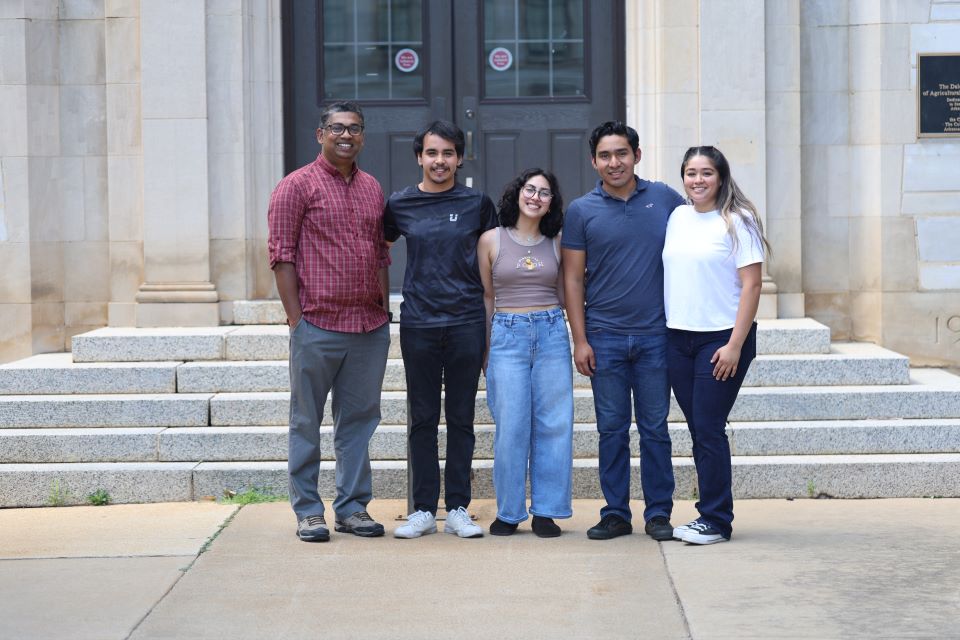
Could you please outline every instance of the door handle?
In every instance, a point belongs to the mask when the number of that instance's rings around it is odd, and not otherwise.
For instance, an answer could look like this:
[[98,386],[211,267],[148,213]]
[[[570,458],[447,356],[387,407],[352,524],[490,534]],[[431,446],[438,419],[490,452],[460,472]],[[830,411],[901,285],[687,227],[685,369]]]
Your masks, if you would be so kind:
[[475,158],[473,148],[473,131],[469,129],[466,133],[466,142],[465,159],[470,160],[474,160]]

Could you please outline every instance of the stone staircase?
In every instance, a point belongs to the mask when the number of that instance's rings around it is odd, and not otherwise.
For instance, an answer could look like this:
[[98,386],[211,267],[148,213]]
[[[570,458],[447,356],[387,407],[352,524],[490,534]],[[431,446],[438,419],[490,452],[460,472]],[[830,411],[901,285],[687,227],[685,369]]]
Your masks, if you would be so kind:
[[[270,301],[236,302],[234,325],[211,328],[134,329],[109,327],[73,337],[72,353],[42,354],[0,367],[0,507],[84,503],[88,495],[103,488],[115,503],[192,500],[255,487],[282,494],[286,491],[286,431],[288,404],[288,333],[279,303]],[[908,358],[869,343],[830,343],[829,329],[810,319],[760,321],[757,357],[731,416],[728,431],[734,456],[734,490],[737,497],[867,497],[960,496],[960,378],[937,369],[910,369]],[[376,497],[397,498],[406,496],[406,404],[397,325],[391,326],[393,334],[382,396],[382,423],[370,444]],[[575,374],[574,493],[579,498],[601,498],[597,477],[597,439],[589,380]],[[477,443],[474,463],[475,497],[492,497],[493,424],[486,405],[482,380],[477,405]],[[670,415],[678,498],[695,497],[695,476],[683,417],[674,403]],[[320,484],[322,496],[333,497],[332,427],[325,426]],[[633,433],[633,492],[640,497],[636,437]]]

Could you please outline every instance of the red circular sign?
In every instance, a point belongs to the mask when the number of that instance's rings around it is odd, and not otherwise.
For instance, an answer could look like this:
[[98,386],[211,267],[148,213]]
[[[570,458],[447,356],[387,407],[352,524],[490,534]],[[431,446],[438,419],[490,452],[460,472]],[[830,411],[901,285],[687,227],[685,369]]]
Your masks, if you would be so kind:
[[497,71],[504,71],[508,69],[512,66],[513,56],[509,49],[502,47],[496,47],[490,53],[488,59],[490,66]]
[[413,71],[419,66],[419,56],[413,49],[405,48],[398,51],[395,56],[395,66],[402,72],[408,73]]

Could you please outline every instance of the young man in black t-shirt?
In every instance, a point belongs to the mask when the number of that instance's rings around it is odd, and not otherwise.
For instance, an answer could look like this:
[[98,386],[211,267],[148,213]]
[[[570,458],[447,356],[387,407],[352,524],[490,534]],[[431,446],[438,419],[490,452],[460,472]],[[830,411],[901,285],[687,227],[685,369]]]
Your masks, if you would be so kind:
[[407,260],[400,320],[400,341],[406,375],[409,412],[409,460],[412,476],[413,511],[394,533],[397,538],[413,538],[435,532],[440,488],[440,477],[437,441],[442,388],[445,392],[444,410],[447,428],[447,447],[444,477],[446,517],[445,532],[468,538],[483,536],[482,529],[472,522],[467,510],[471,499],[470,475],[474,448],[474,409],[485,344],[485,311],[476,251],[479,235],[497,225],[496,209],[490,198],[477,190],[458,184],[455,179],[464,151],[464,134],[455,124],[437,120],[420,131],[414,139],[414,151],[423,176],[420,183],[393,194],[387,202],[384,219],[386,240],[393,242],[403,235],[406,240]]

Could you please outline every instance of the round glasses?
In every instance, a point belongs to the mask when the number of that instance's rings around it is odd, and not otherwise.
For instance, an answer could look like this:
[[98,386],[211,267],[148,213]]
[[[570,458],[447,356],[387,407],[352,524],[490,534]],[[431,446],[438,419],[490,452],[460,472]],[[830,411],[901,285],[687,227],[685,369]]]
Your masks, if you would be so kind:
[[529,184],[522,187],[522,192],[526,197],[531,198],[535,196],[538,196],[540,200],[551,200],[554,194],[548,189],[538,189],[534,186]]

